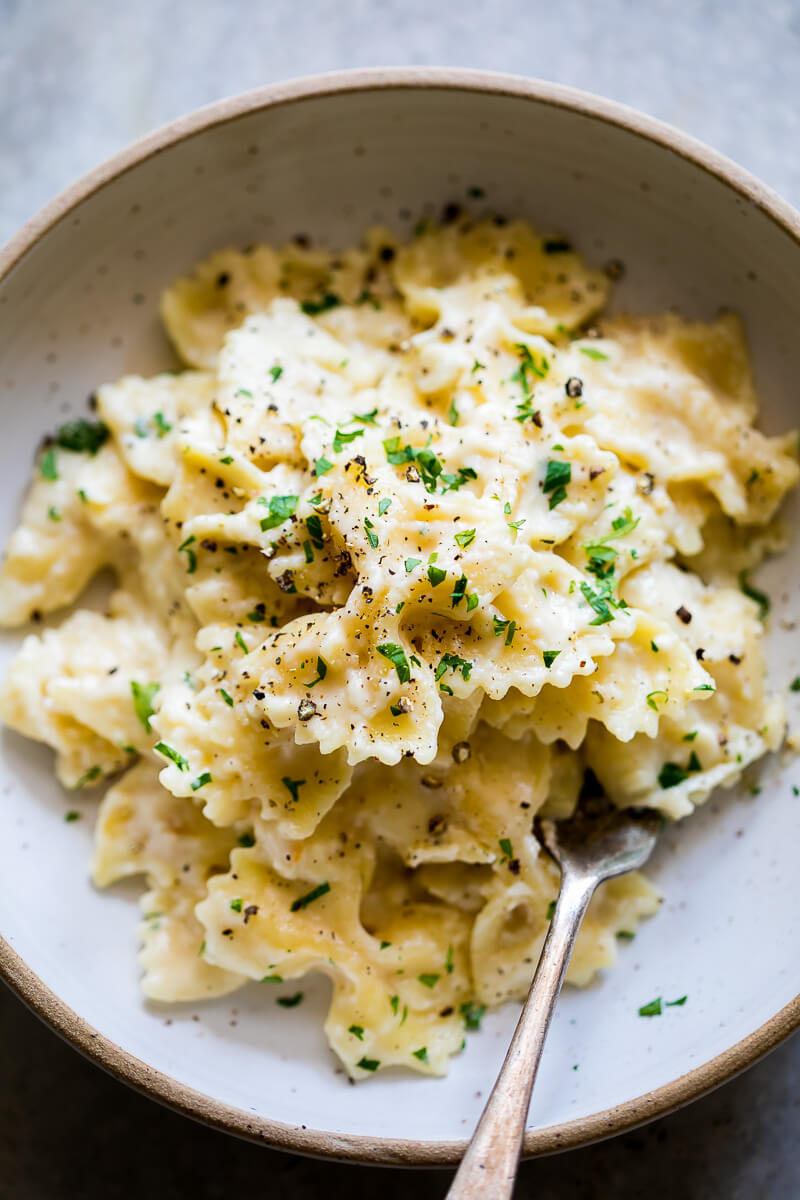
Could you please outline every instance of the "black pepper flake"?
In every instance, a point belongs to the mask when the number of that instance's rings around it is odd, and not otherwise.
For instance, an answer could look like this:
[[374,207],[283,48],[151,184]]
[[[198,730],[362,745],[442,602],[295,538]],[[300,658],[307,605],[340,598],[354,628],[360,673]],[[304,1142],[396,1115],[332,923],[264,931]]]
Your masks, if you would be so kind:
[[452,757],[457,764],[462,764],[470,758],[471,754],[471,746],[467,741],[462,741],[455,744],[452,749]]
[[573,376],[567,379],[565,386],[566,395],[571,398],[579,398],[583,392],[583,383],[581,379]]
[[515,875],[519,875],[520,871],[520,862],[518,858],[511,858],[508,863],[508,868],[511,873]]
[[395,256],[395,251],[393,247],[389,246],[382,246],[379,251],[379,256],[382,261],[389,262],[393,260]]
[[683,624],[688,625],[692,619],[692,614],[682,604],[676,611],[676,615]]
[[443,224],[451,224],[460,216],[462,210],[460,205],[456,203],[449,203],[443,208],[442,218]]
[[265,692],[259,689],[255,689],[252,693],[255,699],[260,700],[265,699]]
[[216,278],[215,283],[218,288],[222,288],[230,284],[231,276],[229,272],[221,272]]
[[742,659],[741,657],[734,654],[729,654],[729,660],[732,664],[737,666],[741,663]]
[[428,824],[428,831],[431,835],[436,836],[441,835],[446,829],[447,825],[445,817],[441,815],[437,815],[430,818]]
[[626,268],[624,262],[617,258],[612,258],[604,265],[603,270],[608,279],[614,281],[618,281],[624,276]]
[[702,648],[696,648],[696,657],[698,661],[703,661],[705,653],[705,650]]
[[591,482],[606,472],[604,467],[595,466],[590,468],[589,473],[589,478]]
[[311,699],[302,699],[298,707],[298,720],[302,722],[306,722],[312,718],[317,712],[316,704]]
[[644,495],[649,495],[653,492],[655,484],[655,479],[654,475],[648,472],[643,472],[643,479],[637,482],[637,490]]
[[244,907],[244,924],[246,925],[251,917],[256,916],[259,910],[258,905],[252,904]]

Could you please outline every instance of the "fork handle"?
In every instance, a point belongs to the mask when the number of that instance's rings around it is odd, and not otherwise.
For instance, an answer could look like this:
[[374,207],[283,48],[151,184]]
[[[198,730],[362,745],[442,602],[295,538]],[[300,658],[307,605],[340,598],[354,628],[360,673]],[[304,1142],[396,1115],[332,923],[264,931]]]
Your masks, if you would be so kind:
[[447,1195],[447,1200],[511,1200],[531,1096],[546,1036],[582,920],[598,881],[596,877],[577,875],[566,870],[563,876],[559,895],[538,965],[503,1065],[473,1136]]

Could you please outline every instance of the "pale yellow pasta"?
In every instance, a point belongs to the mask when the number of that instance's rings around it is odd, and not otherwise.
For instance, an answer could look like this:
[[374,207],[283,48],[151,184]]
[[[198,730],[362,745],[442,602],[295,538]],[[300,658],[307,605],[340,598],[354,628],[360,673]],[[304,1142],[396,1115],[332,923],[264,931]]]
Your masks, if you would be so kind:
[[[617,804],[650,805],[677,819],[782,741],[783,707],[765,690],[759,606],[739,589],[739,577],[782,543],[775,512],[798,477],[793,435],[768,439],[753,426],[758,407],[741,326],[729,313],[708,324],[666,318],[601,317],[610,285],[559,237],[542,238],[525,223],[457,219],[401,244],[385,230],[371,230],[362,247],[335,254],[303,245],[221,250],[166,292],[161,312],[187,371],[144,379],[132,375],[98,390],[98,420],[70,423],[44,448],[0,577],[0,621],[12,626],[72,604],[97,572],[110,567],[116,583],[103,612],[80,609],[23,640],[0,698],[4,722],[54,748],[58,778],[71,789],[114,778],[97,815],[93,877],[102,887],[128,875],[144,875],[141,966],[145,994],[160,1002],[207,999],[257,980],[268,1005],[312,970],[332,979],[327,1039],[355,1080],[392,1065],[441,1075],[485,1007],[524,997],[547,930],[559,876],[532,832],[535,814],[569,815],[587,788],[603,788]],[[636,873],[603,886],[590,907],[567,978],[581,985],[615,961],[618,934],[629,938],[660,902],[654,887]]]

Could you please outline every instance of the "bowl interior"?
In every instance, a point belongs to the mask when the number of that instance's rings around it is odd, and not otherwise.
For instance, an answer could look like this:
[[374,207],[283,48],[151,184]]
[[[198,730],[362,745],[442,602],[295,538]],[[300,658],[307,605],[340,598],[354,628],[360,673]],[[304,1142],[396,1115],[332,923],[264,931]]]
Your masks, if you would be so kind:
[[[403,230],[449,201],[530,218],[542,231],[565,231],[592,262],[621,257],[628,269],[617,291],[616,307],[711,316],[724,305],[744,315],[756,363],[766,429],[776,433],[798,422],[794,391],[800,372],[800,245],[758,206],[715,175],[631,129],[529,94],[428,85],[340,90],[235,115],[132,165],[60,217],[0,283],[0,387],[5,434],[0,444],[4,501],[0,534],[8,536],[40,435],[84,407],[95,386],[126,372],[149,373],[174,363],[158,319],[158,295],[167,283],[217,246],[286,239],[297,232],[345,246],[375,221]],[[498,1068],[517,1014],[512,1006],[489,1016],[444,1081],[388,1073],[355,1088],[337,1068],[321,1033],[328,985],[310,980],[303,1006],[286,1012],[256,984],[220,1001],[168,1009],[144,1003],[137,989],[135,884],[98,894],[86,879],[94,801],[66,798],[51,777],[50,753],[5,732],[0,763],[0,933],[47,986],[97,1030],[144,1064],[260,1121],[332,1132],[328,1152],[365,1152],[342,1138],[412,1140],[411,1157],[423,1157],[434,1143],[467,1137]],[[530,1113],[531,1129],[582,1120],[651,1092],[719,1055],[763,1024],[800,992],[800,874],[796,868],[800,803],[791,791],[800,770],[776,759],[762,768],[758,797],[749,784],[713,799],[702,812],[665,836],[650,872],[665,894],[664,908],[620,954],[619,965],[583,993],[568,989],[559,1005]],[[799,668],[796,635],[797,555],[792,550],[763,571],[773,602],[769,648],[776,688],[785,689]],[[687,1003],[651,1021],[637,1016],[640,1004],[687,994]],[[73,806],[86,814],[82,822],[65,824],[62,815]],[[9,634],[1,644],[6,659],[20,639]]]

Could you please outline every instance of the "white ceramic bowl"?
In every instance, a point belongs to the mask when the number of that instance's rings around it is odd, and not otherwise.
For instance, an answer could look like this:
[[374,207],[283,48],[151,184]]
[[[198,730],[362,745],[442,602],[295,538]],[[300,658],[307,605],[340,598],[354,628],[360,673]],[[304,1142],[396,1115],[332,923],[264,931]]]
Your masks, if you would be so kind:
[[[205,109],[144,140],[85,178],[26,226],[0,257],[2,539],[11,529],[40,435],[84,406],[93,388],[128,371],[150,372],[172,364],[156,311],[163,286],[217,246],[287,238],[298,231],[346,245],[376,220],[402,229],[448,201],[483,204],[568,233],[590,260],[623,259],[629,268],[616,294],[621,307],[710,315],[728,305],[746,317],[769,431],[789,429],[800,417],[795,399],[800,366],[800,217],[734,165],[664,125],[602,100],[546,84],[472,72],[393,70],[342,74],[273,87]],[[65,825],[66,799],[52,779],[49,753],[5,733],[0,764],[0,967],[21,996],[73,1043],[123,1079],[182,1110],[237,1133],[306,1152],[396,1163],[453,1162],[470,1132],[504,1053],[518,1011],[512,1006],[490,1016],[444,1081],[390,1073],[353,1088],[336,1069],[321,1031],[327,986],[312,982],[303,1008],[286,1013],[255,984],[221,1001],[167,1009],[145,1004],[137,988],[135,885],[98,895],[87,880],[93,801],[78,802],[88,819]],[[667,898],[663,909],[622,952],[619,965],[586,991],[567,990],[559,1004],[533,1100],[525,1150],[543,1153],[617,1132],[689,1100],[746,1066],[800,1024],[800,904],[798,767],[775,762],[762,771],[762,794],[725,794],[663,839],[651,871]],[[775,684],[784,689],[800,667],[792,621],[797,611],[797,555],[792,551],[763,573],[774,600],[770,645]],[[648,1021],[636,1011],[655,996],[686,995],[686,1004]],[[484,187],[486,201],[468,201],[468,188]]]

